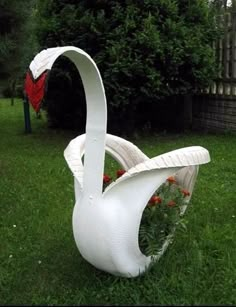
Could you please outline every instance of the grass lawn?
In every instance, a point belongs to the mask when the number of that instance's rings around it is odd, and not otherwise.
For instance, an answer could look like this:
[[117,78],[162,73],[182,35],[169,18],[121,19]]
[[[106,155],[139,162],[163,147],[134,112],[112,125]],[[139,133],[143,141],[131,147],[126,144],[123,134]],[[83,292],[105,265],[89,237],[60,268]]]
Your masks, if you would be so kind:
[[[23,107],[21,101],[17,100],[14,106],[10,106],[10,100],[0,99],[0,234],[0,305],[80,305],[84,304],[125,305],[153,304],[164,305],[211,305],[236,304],[236,136],[228,134],[217,135],[196,133],[174,134],[159,134],[146,137],[130,139],[150,157],[178,148],[194,145],[199,145],[209,149],[212,161],[208,164],[200,166],[199,174],[191,202],[185,216],[187,223],[187,230],[177,230],[174,241],[160,260],[147,274],[133,279],[118,278],[96,269],[85,261],[80,255],[73,238],[72,227],[72,212],[74,204],[73,179],[64,159],[63,152],[70,140],[77,135],[73,132],[47,130],[45,118],[37,119],[31,109],[31,116],[33,133],[26,135],[24,129]],[[107,159],[105,171],[114,175],[117,167],[112,159]]]

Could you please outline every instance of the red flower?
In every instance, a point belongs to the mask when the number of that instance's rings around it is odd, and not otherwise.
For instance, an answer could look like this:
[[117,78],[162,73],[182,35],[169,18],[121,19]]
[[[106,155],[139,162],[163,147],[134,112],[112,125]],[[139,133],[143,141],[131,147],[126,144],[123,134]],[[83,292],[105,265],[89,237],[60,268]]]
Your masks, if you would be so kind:
[[109,183],[111,181],[111,177],[105,174],[103,176],[103,183]]
[[169,201],[167,205],[170,207],[172,207],[176,206],[176,202],[172,200],[170,201]]
[[157,204],[162,202],[162,199],[158,196],[154,195],[150,198],[149,203],[148,205],[151,206],[155,206]]
[[121,177],[126,171],[122,169],[118,170],[117,169],[117,173],[116,171],[117,178]]
[[172,176],[171,176],[167,178],[167,181],[170,183],[176,183],[176,181],[174,177]]
[[190,196],[190,192],[184,189],[182,189],[181,192],[183,193],[184,197],[189,196]]

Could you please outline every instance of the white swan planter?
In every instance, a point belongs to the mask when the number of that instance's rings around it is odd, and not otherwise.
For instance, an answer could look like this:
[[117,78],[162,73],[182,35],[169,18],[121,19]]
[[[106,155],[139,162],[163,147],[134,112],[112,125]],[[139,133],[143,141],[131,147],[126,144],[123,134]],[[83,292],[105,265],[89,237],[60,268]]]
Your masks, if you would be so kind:
[[[159,259],[168,245],[168,240],[163,246],[162,252],[157,255],[146,256],[140,251],[138,239],[140,225],[143,211],[152,195],[157,189],[170,175],[174,175],[177,182],[192,193],[198,172],[198,166],[210,161],[209,153],[205,148],[198,146],[187,147],[169,152],[150,159],[133,144],[121,138],[106,133],[107,114],[106,99],[102,80],[98,68],[89,55],[79,48],[69,46],[46,49],[39,53],[30,64],[30,70],[33,77],[32,81],[36,83],[44,73],[51,69],[55,61],[61,54],[73,61],[80,73],[85,90],[87,109],[86,134],[81,135],[71,141],[65,150],[64,156],[74,176],[75,192],[76,201],[73,213],[73,232],[76,244],[81,254],[86,260],[97,268],[118,276],[129,277],[135,277],[145,272],[153,261]],[[103,178],[105,151],[112,155],[127,172],[103,190]],[[84,154],[84,164],[81,162]]]

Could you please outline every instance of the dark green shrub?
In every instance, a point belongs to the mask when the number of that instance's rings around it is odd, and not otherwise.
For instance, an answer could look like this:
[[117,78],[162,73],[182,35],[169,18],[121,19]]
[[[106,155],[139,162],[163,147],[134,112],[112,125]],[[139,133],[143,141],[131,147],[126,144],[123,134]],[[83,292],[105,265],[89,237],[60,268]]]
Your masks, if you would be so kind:
[[12,98],[16,97],[21,98],[23,99],[24,96],[23,91],[23,85],[21,84],[19,84],[14,87],[16,88],[14,88],[9,85],[2,90],[2,93],[3,97],[8,98]]
[[69,60],[65,57],[61,57],[55,62],[53,70],[50,73],[48,81],[48,87],[46,92],[46,96],[43,103],[43,108],[47,110],[47,114],[48,118],[49,126],[53,128],[74,129],[80,131],[84,131],[85,125],[85,120],[86,114],[84,93],[80,76],[74,64]]
[[54,0],[46,1],[40,0],[38,8],[38,38],[42,48],[67,45],[72,45],[82,48],[92,56],[100,69],[104,82],[108,104],[109,120],[108,125],[111,130],[119,127],[122,119],[122,129],[133,129],[134,124],[143,123],[149,120],[149,113],[145,119],[140,112],[140,108],[150,109],[152,113],[158,111],[159,102],[164,100],[169,101],[169,97],[178,96],[193,93],[199,88],[207,86],[215,75],[214,55],[211,46],[217,34],[213,13],[209,8],[208,1],[202,0],[189,1],[185,0],[144,0],[108,1],[104,0],[90,1]]
[[12,89],[8,86],[6,87],[2,90],[2,94],[4,98],[8,98],[12,97]]
[[23,100],[24,96],[24,93],[23,84],[18,84],[17,86],[16,84],[15,93],[15,97],[22,98]]

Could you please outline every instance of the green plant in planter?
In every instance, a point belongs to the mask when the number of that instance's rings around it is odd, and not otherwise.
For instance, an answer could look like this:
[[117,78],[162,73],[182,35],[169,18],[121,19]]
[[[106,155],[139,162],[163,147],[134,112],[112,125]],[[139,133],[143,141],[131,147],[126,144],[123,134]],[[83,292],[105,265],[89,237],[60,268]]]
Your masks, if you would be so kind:
[[159,253],[167,237],[173,234],[177,225],[181,222],[181,215],[183,207],[186,205],[186,197],[190,195],[188,191],[181,188],[177,183],[173,177],[169,177],[166,182],[162,184],[151,198],[148,203],[143,213],[140,227],[139,236],[139,242],[141,251],[148,256]]
[[[184,206],[187,204],[187,197],[190,193],[177,184],[176,180],[171,176],[159,187],[149,201],[145,209],[144,209],[140,225],[139,234],[139,243],[140,249],[146,256],[157,255],[161,251],[166,240],[172,236],[178,224],[182,225],[181,221],[181,217]],[[104,190],[112,181],[112,178],[108,175],[104,173],[103,182],[103,186]],[[125,170],[117,170],[117,178],[124,174]]]

